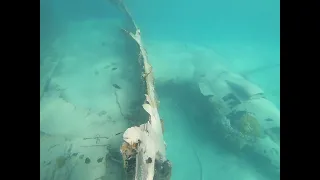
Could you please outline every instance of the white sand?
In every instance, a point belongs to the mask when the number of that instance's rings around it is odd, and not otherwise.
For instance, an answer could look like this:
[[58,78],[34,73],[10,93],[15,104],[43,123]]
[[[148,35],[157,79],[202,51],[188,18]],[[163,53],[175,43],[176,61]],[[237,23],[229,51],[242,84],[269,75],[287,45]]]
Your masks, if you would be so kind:
[[[97,30],[95,28],[105,22],[86,22],[83,24],[76,23],[69,26],[69,32],[55,41],[53,47],[56,52],[63,55],[61,62],[51,80],[50,84],[41,101],[40,116],[40,130],[53,136],[45,139],[40,142],[41,150],[41,172],[42,178],[64,179],[68,175],[72,179],[76,180],[97,179],[104,176],[108,179],[119,179],[119,174],[121,174],[121,165],[111,169],[105,167],[115,165],[111,162],[107,162],[97,163],[97,159],[107,155],[107,146],[101,146],[85,147],[83,146],[102,145],[107,145],[119,149],[121,141],[121,135],[115,136],[116,133],[122,132],[128,127],[128,123],[121,113],[117,101],[121,107],[123,113],[127,113],[130,103],[136,100],[136,84],[122,77],[131,69],[130,64],[124,64],[125,60],[121,57],[112,55],[116,53],[108,47],[113,47],[114,35],[110,37],[105,36],[105,31],[109,29],[105,26]],[[71,156],[74,152],[79,154],[66,161],[65,166],[59,170],[56,166],[55,159],[60,156]],[[98,143],[95,138],[86,140],[82,138],[92,138],[98,135],[101,137],[109,137],[109,140],[102,138]],[[91,161],[88,165],[84,162],[87,156]],[[66,152],[67,146],[72,146],[70,152]],[[121,89],[114,88],[112,84],[117,84]],[[80,155],[84,155],[84,159],[79,159]],[[44,161],[52,163],[46,166]],[[72,173],[70,166],[74,167]],[[112,68],[118,68],[113,71]],[[63,178],[58,175],[65,176]]]

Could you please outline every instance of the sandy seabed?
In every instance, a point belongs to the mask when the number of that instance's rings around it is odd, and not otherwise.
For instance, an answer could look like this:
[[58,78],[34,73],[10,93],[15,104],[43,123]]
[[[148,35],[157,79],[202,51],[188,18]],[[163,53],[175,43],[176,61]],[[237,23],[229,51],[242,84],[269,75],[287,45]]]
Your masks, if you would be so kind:
[[[67,32],[56,39],[49,50],[42,52],[40,86],[50,78],[50,82],[45,86],[43,95],[40,102],[40,160],[41,180],[53,179],[90,180],[120,180],[123,174],[121,159],[117,157],[122,137],[116,134],[122,132],[131,125],[130,118],[125,117],[126,113],[131,108],[129,104],[138,100],[135,94],[139,93],[131,76],[136,71],[132,62],[119,54],[127,50],[118,51],[117,47],[122,45],[118,39],[119,35],[115,27],[121,23],[114,20],[101,20],[97,21],[75,22],[69,25]],[[161,41],[146,38],[145,42],[149,55],[150,61],[153,66],[160,103],[160,115],[165,121],[165,131],[164,135],[167,146],[167,155],[173,164],[172,180],[209,180],[213,179],[230,180],[262,180],[267,179],[253,166],[239,156],[225,151],[208,138],[210,131],[196,126],[204,123],[205,119],[197,119],[186,112],[183,108],[168,91],[179,91],[179,87],[169,88],[165,86],[166,82],[184,82],[193,81],[193,75],[212,59],[237,72],[264,65],[258,62],[251,63],[250,67],[243,65],[243,59],[225,60],[223,56],[214,51],[212,47],[205,47],[186,43]],[[277,105],[279,100],[278,85],[270,89],[271,77],[265,73],[250,78],[264,89],[271,100]],[[53,74],[48,75],[54,64],[58,64]],[[198,113],[196,107],[193,112]],[[108,155],[112,154],[112,159]]]

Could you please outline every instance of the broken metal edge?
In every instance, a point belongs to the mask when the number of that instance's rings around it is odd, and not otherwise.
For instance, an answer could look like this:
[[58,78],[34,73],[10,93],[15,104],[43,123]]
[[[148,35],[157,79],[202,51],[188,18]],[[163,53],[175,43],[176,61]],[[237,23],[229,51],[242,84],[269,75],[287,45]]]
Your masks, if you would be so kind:
[[121,153],[123,157],[124,167],[128,175],[136,180],[151,180],[155,179],[164,180],[170,180],[172,168],[170,161],[167,160],[165,151],[166,147],[163,138],[163,124],[160,119],[160,116],[158,112],[158,101],[156,97],[152,67],[148,62],[148,58],[144,47],[141,40],[141,33],[139,28],[134,34],[125,30],[139,46],[140,52],[140,56],[143,62],[142,64],[144,72],[143,75],[146,87],[146,99],[143,107],[149,115],[149,119],[147,123],[143,124],[138,127],[131,127],[127,129],[123,136],[124,142],[121,147]]
[[138,60],[143,69],[142,76],[146,86],[146,99],[143,107],[149,115],[149,119],[147,123],[141,125],[128,128],[123,135],[123,141],[120,151],[123,158],[124,168],[126,173],[127,179],[144,180],[170,180],[171,176],[172,166],[169,160],[166,159],[166,146],[163,137],[163,123],[158,112],[158,103],[157,96],[155,91],[152,67],[149,63],[147,53],[141,39],[141,32],[122,0],[112,0],[126,15],[130,20],[130,21],[135,28],[135,32],[133,33],[123,29],[122,30],[132,38],[136,42],[139,47],[139,56]]

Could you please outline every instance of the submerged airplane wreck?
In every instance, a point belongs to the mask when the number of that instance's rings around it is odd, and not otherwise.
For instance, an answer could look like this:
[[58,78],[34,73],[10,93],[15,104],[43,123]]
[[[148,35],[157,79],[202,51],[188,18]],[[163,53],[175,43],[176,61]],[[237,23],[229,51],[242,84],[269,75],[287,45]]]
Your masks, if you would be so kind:
[[[159,114],[159,102],[157,97],[152,67],[148,60],[148,55],[142,39],[142,33],[129,12],[122,0],[108,0],[122,12],[129,21],[131,29],[122,29],[125,38],[134,45],[129,48],[134,48],[139,56],[135,59],[140,66],[141,77],[140,78],[143,91],[143,100],[137,106],[142,107],[146,115],[123,132],[115,134],[114,137],[123,136],[115,141],[121,141],[120,147],[112,148],[102,145],[103,150],[83,150],[83,147],[87,147],[90,143],[84,140],[92,140],[97,142],[94,146],[100,146],[99,142],[104,142],[112,138],[100,136],[89,138],[51,136],[49,133],[40,131],[40,142],[51,149],[56,147],[67,153],[66,155],[57,157],[55,167],[51,166],[49,160],[42,163],[49,167],[42,179],[69,179],[72,175],[72,171],[84,171],[76,164],[78,160],[71,160],[77,156],[87,164],[91,163],[91,158],[83,156],[86,153],[104,153],[104,157],[97,159],[97,163],[102,163],[102,158],[109,159],[120,164],[124,172],[124,176],[118,176],[113,179],[140,180],[170,180],[174,167],[166,155],[166,144],[163,136],[164,130],[164,123]],[[192,85],[197,89],[197,93],[206,98],[210,106],[211,115],[204,120],[212,129],[213,134],[219,139],[228,144],[234,149],[240,150],[247,149],[252,153],[253,152],[267,160],[276,171],[280,171],[280,111],[265,96],[263,90],[240,75],[229,71],[221,66],[214,64],[205,68],[195,72]],[[102,165],[98,173],[92,171],[87,177],[79,175],[73,175],[74,179],[97,179],[106,180],[104,168],[106,167]],[[44,92],[50,82],[48,81],[40,89],[40,98],[44,96]],[[64,109],[80,110],[67,102]],[[53,138],[57,145],[53,145],[47,142],[46,138]],[[119,85],[113,84],[113,88],[122,89]],[[81,153],[71,151],[81,149]],[[120,107],[117,94],[115,93],[119,107]],[[40,122],[46,120],[41,117]],[[45,113],[39,115],[45,117]],[[52,71],[56,68],[56,64]]]
[[[221,134],[222,139],[226,140],[230,145],[238,147],[240,151],[244,147],[248,148],[259,155],[267,159],[276,171],[280,172],[280,113],[273,103],[265,98],[263,90],[256,85],[250,82],[244,77],[238,74],[230,72],[223,68],[219,69],[220,65],[210,68],[209,67],[207,72],[201,70],[201,74],[195,74],[195,80],[202,94],[207,97],[212,106],[212,110],[214,118],[212,119],[213,129]],[[153,179],[155,172],[161,172],[162,179],[170,179],[170,175],[172,170],[170,163],[165,157],[165,146],[161,126],[161,121],[159,117],[157,106],[157,100],[155,95],[154,80],[152,74],[152,68],[149,64],[147,55],[141,39],[141,34],[140,30],[136,25],[126,7],[122,3],[118,3],[130,19],[136,30],[134,34],[125,30],[138,45],[140,52],[140,59],[143,63],[144,71],[143,76],[145,79],[147,91],[145,104],[143,106],[150,116],[148,123],[143,124],[139,127],[132,127],[127,130],[123,137],[125,142],[121,148],[125,163],[134,149],[136,152],[135,179]]]
[[280,112],[276,106],[266,98],[263,90],[240,75],[235,73],[230,72],[217,66],[207,69],[210,69],[207,74],[203,73],[196,76],[199,89],[202,94],[207,97],[212,106],[212,110],[214,118],[212,118],[213,128],[215,131],[219,131],[224,140],[232,146],[236,146],[240,150],[244,148],[250,149],[250,153],[256,153],[269,161],[271,166],[280,172]]

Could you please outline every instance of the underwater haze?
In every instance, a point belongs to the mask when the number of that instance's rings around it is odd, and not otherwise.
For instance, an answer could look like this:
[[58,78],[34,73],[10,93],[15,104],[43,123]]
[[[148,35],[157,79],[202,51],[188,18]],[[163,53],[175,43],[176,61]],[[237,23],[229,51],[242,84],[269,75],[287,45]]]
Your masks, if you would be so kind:
[[134,42],[121,29],[133,31],[132,26],[122,10],[116,7],[116,2],[124,2],[141,32],[141,36],[154,74],[156,91],[160,103],[159,114],[164,123],[164,139],[166,143],[166,155],[172,164],[171,180],[280,180],[280,0],[263,1],[249,0],[191,0],[187,1],[177,0],[40,0],[40,180],[124,180],[125,168],[120,152],[122,137],[119,133],[132,126],[145,123],[146,119],[142,105],[144,101],[144,87],[141,82],[141,70],[139,62],[139,53]]

